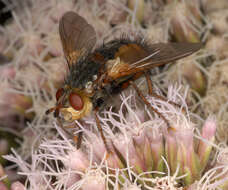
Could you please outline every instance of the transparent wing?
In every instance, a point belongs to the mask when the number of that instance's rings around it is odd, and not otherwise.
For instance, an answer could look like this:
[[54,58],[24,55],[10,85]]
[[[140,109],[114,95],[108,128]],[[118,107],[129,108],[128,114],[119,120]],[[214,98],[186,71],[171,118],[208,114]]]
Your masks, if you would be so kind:
[[109,70],[108,75],[114,79],[115,79],[136,73],[145,70],[149,69],[169,63],[190,55],[198,50],[202,47],[202,43],[163,43],[151,44],[148,49],[143,47],[138,44],[130,43],[132,44],[127,44],[121,47],[116,53],[115,58],[119,58],[120,62],[119,64],[116,64]]
[[165,64],[170,62],[175,61],[182,58],[190,55],[199,50],[202,46],[202,44],[200,43],[159,43],[155,44],[152,44],[150,47],[151,51],[147,56],[142,59],[137,61],[138,62],[130,63],[130,68],[151,68]]
[[69,65],[74,64],[75,64],[78,57],[92,50],[96,43],[96,34],[94,28],[90,25],[87,22],[84,18],[80,16],[77,13],[70,11],[64,14],[60,21],[59,26],[59,31],[64,53]]

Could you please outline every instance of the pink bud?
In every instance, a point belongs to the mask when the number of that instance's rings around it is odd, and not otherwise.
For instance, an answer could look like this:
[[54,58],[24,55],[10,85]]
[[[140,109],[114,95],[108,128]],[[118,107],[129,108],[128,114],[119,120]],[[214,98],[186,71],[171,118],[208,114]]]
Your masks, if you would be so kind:
[[60,19],[63,15],[66,12],[72,10],[72,7],[74,7],[73,1],[58,1],[55,6],[55,10],[51,12],[53,13],[50,16],[52,20],[53,18],[53,21],[58,23]]
[[125,185],[127,186],[122,188],[124,189],[121,190],[141,190],[140,186],[135,185],[137,184],[131,185],[133,184],[129,185]]
[[74,150],[76,151],[69,152],[64,161],[64,164],[72,170],[81,171],[85,171],[89,166],[89,161],[86,155],[80,150]]
[[23,42],[25,46],[26,44],[28,52],[32,55],[34,56],[39,55],[44,48],[44,45],[40,42],[42,42],[40,35],[36,33],[31,32],[27,32],[24,37]]
[[105,190],[106,185],[104,176],[102,176],[102,173],[98,171],[89,171],[88,174],[86,174],[83,180],[84,182],[81,188],[83,190]]
[[125,160],[129,160],[130,166],[134,166],[133,170],[138,173],[139,173],[145,170],[145,163],[144,163],[136,149],[133,139],[130,137],[130,133],[128,137],[121,136],[123,137],[118,139],[117,138],[112,141],[114,141],[113,143],[114,145],[121,154]]
[[140,161],[141,159],[143,164],[142,166],[144,171],[148,171],[152,169],[153,161],[151,150],[151,144],[148,138],[146,138],[146,130],[141,130],[138,135],[136,135],[132,136],[135,149],[136,151],[137,156],[138,154]]
[[[212,143],[214,142],[215,135],[216,129],[216,122],[214,118],[213,117],[209,117],[204,124],[201,134],[202,134],[202,138]],[[208,142],[204,142],[202,139],[199,143],[198,149],[198,153],[200,160],[201,166],[203,169],[206,165],[208,161],[210,153],[211,153],[212,145],[211,146]]]
[[70,173],[69,175],[68,173],[68,179],[67,177],[66,185],[68,188],[75,184],[76,183],[80,180],[80,175],[74,173]]
[[11,190],[26,190],[25,187],[22,183],[18,182],[14,182],[11,186]]
[[176,170],[177,164],[177,143],[175,138],[171,133],[167,133],[165,137],[165,145],[166,159],[170,168],[171,172],[172,175]]
[[95,180],[92,180],[87,183],[83,184],[82,188],[80,189],[85,190],[105,190],[105,184],[104,183],[100,183],[100,182],[94,179]]
[[14,67],[12,66],[8,66],[0,68],[0,77],[3,78],[10,79],[14,79],[16,74],[16,71]]
[[[158,171],[163,171],[164,162],[163,161],[161,156],[164,156],[164,151],[163,136],[159,129],[154,127],[155,128],[148,128],[147,127],[146,132],[147,130],[146,135],[150,143],[151,152],[153,161],[153,170]],[[150,164],[152,165],[152,161]]]
[[178,147],[177,158],[178,162],[181,164],[180,167],[182,174],[188,173],[189,175],[190,176],[186,176],[185,181],[186,184],[191,184],[194,180],[198,179],[201,169],[201,168],[199,165],[199,161],[194,149],[193,136],[193,131],[191,130],[185,130],[181,131],[178,131],[176,134]]
[[106,151],[106,149],[102,140],[101,137],[100,137],[96,135],[91,132],[88,131],[87,134],[90,140],[93,152],[95,156],[95,159],[100,160],[102,160]]
[[216,129],[216,123],[215,118],[211,117],[209,117],[204,124],[204,125],[202,129],[202,137],[208,140],[213,140],[215,135]]
[[7,190],[9,189],[5,186],[7,185],[4,185],[4,183],[0,181],[0,190]]

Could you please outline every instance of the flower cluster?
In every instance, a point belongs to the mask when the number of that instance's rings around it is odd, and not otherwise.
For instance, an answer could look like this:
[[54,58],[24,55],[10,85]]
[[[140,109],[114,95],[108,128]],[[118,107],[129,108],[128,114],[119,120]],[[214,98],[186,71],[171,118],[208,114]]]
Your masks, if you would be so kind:
[[[21,157],[15,151],[13,155],[3,157],[19,165],[21,172],[18,174],[27,176],[30,185],[30,189],[43,189],[47,188],[64,189],[64,188],[71,189],[122,189],[133,188],[157,189],[161,188],[180,189],[184,187],[192,188],[192,184],[197,187],[205,185],[210,186],[216,179],[221,188],[225,187],[227,174],[225,166],[216,162],[215,166],[210,166],[209,158],[213,147],[217,147],[213,144],[216,130],[216,120],[212,117],[208,118],[204,123],[201,130],[199,130],[200,126],[195,126],[190,120],[191,115],[188,111],[183,98],[179,94],[180,88],[174,87],[170,87],[168,93],[168,102],[160,100],[153,97],[147,96],[147,98],[153,107],[166,117],[172,125],[172,129],[168,130],[166,123],[157,115],[151,112],[148,108],[138,102],[133,91],[127,96],[123,94],[121,95],[122,102],[118,112],[113,112],[111,108],[103,112],[99,117],[111,151],[107,152],[97,130],[95,121],[91,118],[84,119],[84,126],[79,123],[81,130],[75,130],[75,136],[79,131],[83,131],[83,140],[81,149],[76,149],[75,142],[67,136],[63,130],[57,125],[55,125],[57,130],[60,135],[49,139],[43,140],[37,150],[32,152],[31,165],[21,159]],[[208,182],[203,180],[202,176],[210,172],[214,174],[213,178]],[[169,101],[174,101],[179,103],[182,107],[176,107],[170,104]],[[223,175],[219,175],[218,170],[223,170]]]
[[[18,1],[4,0],[6,7],[4,11],[10,10],[13,18],[3,26],[0,25],[0,183],[0,190],[20,190],[29,189],[33,190],[66,189],[72,190],[77,189],[174,189],[202,190],[228,189],[228,164],[227,156],[228,128],[228,99],[227,50],[228,42],[227,38],[228,28],[227,18],[228,8],[227,0],[216,1],[212,0],[153,0],[121,0],[117,1],[107,0],[34,0]],[[124,33],[133,38],[136,32],[145,36],[151,43],[175,41],[202,42],[204,47],[198,54],[181,60],[171,66],[166,66],[152,70],[153,82],[162,92],[155,90],[159,94],[167,96],[167,101],[161,100],[154,97],[146,96],[147,100],[160,114],[155,113],[141,101],[132,89],[128,89],[120,96],[113,98],[113,102],[105,110],[101,110],[98,116],[108,145],[108,151],[102,141],[93,116],[74,122],[75,127],[62,130],[61,126],[53,120],[53,116],[46,116],[44,112],[55,104],[55,93],[63,81],[67,70],[64,62],[63,53],[58,32],[58,26],[59,20],[64,13],[70,10],[75,11],[93,25],[96,31],[98,45],[110,40]],[[70,137],[66,130],[76,136],[83,131],[81,149],[76,149],[76,141]],[[180,83],[190,87],[188,91],[176,86],[170,86],[170,81]],[[142,91],[146,95],[145,81],[138,85]],[[174,106],[171,102],[176,102],[179,106]],[[162,116],[169,122],[163,121]]]

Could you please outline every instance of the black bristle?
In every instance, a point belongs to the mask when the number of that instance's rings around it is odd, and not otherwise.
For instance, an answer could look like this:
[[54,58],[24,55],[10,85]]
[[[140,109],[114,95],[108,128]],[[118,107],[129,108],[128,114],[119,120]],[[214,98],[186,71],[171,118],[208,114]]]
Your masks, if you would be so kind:
[[149,44],[141,35],[137,35],[133,38],[135,39],[130,38],[126,35],[122,35],[119,39],[115,39],[107,43],[103,44],[99,47],[93,52],[84,56],[80,57],[75,64],[71,65],[69,68],[69,72],[65,79],[65,83],[73,88],[83,89],[85,87],[86,83],[93,80],[93,76],[98,74],[100,70],[104,63],[98,62],[100,61],[97,62],[91,59],[91,55],[94,53],[98,53],[102,55],[104,58],[104,62],[108,61],[106,60],[114,59],[116,53],[122,45],[126,45],[132,43],[134,43],[140,46],[144,49],[146,50],[150,48]]

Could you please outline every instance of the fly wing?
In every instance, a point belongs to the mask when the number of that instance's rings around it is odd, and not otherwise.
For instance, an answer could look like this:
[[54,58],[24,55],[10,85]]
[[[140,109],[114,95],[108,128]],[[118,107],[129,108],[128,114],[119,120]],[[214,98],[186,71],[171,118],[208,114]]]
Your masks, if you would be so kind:
[[138,72],[149,69],[166,64],[177,60],[190,55],[197,51],[202,47],[202,43],[159,43],[155,44],[151,44],[148,49],[141,46],[137,44],[127,44],[121,47],[117,52],[115,56],[119,62],[114,64],[113,68],[110,69],[108,73],[111,78],[116,79],[124,76],[131,75]]
[[85,54],[86,53],[90,52],[95,45],[96,43],[96,34],[94,28],[89,24],[87,22],[84,18],[80,16],[77,13],[70,11],[64,14],[60,21],[59,26],[59,31],[62,44],[65,56],[69,65],[75,64],[79,56],[81,56]]
[[152,51],[150,52],[148,56],[143,59],[145,60],[140,60],[136,62],[130,64],[130,68],[139,68],[148,69],[162,65],[170,62],[175,61],[182,58],[190,55],[199,50],[202,46],[202,44],[200,43],[158,43],[156,44],[152,44],[150,47]]

